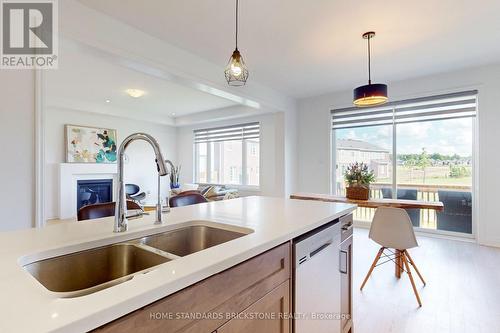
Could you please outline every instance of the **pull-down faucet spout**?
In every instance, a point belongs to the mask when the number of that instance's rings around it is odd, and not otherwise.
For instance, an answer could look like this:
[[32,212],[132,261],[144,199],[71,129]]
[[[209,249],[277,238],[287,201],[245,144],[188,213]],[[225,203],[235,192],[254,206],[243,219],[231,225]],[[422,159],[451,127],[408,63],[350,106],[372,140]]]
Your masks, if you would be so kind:
[[[119,184],[118,191],[119,191],[117,201],[115,215],[114,232],[122,232],[126,231],[128,226],[127,219],[126,197],[124,177],[124,163],[125,151],[130,143],[137,140],[142,140],[148,142],[152,147],[156,157],[155,161],[157,165],[158,175],[163,176],[168,173],[164,158],[158,143],[153,137],[145,133],[135,133],[124,139],[118,150],[118,180]],[[158,223],[161,223],[161,197],[158,197],[158,202],[157,206],[160,206],[159,212],[157,215]]]

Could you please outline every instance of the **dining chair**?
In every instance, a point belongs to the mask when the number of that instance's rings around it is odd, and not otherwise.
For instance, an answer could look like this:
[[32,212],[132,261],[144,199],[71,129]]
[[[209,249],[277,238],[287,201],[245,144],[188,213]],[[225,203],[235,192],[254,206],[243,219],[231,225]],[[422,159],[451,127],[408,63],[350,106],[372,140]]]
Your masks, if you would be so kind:
[[[80,221],[92,219],[96,219],[104,217],[114,216],[115,214],[116,202],[110,202],[108,203],[103,203],[88,205],[80,208],[77,214],[77,220]],[[127,210],[143,210],[137,203],[133,201],[127,200]]]
[[199,193],[197,193],[190,191],[185,191],[189,193],[186,193],[182,192],[179,194],[169,199],[169,203],[170,207],[178,207],[191,205],[201,203],[208,202],[208,201],[204,196]]
[[[392,260],[396,265],[396,270],[407,273],[409,278],[419,306],[423,306],[422,305],[412,274],[410,267],[411,265],[424,285],[427,285],[407,250],[418,246],[411,220],[408,214],[404,209],[387,207],[379,207],[376,211],[370,228],[369,237],[381,246],[360,288],[362,290],[375,267],[376,267]],[[378,263],[382,257],[387,260],[379,264]]]
[[140,188],[138,185],[134,184],[125,184],[125,188],[126,194],[127,199],[130,200],[134,201],[138,203],[146,198],[146,193],[144,192],[140,192]]
[[[398,188],[396,192],[396,199],[414,200],[418,200],[418,193],[417,189],[402,189]],[[404,210],[407,212],[414,227],[420,227],[420,215],[421,210],[417,208],[410,208]],[[392,188],[382,188],[381,191],[383,198],[389,199],[393,198]]]

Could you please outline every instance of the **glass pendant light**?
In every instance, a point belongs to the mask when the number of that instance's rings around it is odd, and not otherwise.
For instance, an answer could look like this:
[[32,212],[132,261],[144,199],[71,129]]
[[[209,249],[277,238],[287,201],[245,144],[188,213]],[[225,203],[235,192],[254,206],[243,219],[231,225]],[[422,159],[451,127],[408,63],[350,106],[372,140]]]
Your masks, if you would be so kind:
[[226,79],[227,83],[232,86],[241,86],[245,85],[249,75],[249,73],[242,56],[238,48],[238,8],[239,0],[236,0],[236,26],[235,33],[236,47],[231,56],[224,72]]
[[353,94],[353,102],[355,106],[362,107],[366,107],[380,105],[385,103],[388,101],[387,84],[371,84],[371,52],[370,39],[375,37],[375,32],[367,32],[362,35],[363,39],[367,39],[368,43],[368,85],[365,85],[355,88]]

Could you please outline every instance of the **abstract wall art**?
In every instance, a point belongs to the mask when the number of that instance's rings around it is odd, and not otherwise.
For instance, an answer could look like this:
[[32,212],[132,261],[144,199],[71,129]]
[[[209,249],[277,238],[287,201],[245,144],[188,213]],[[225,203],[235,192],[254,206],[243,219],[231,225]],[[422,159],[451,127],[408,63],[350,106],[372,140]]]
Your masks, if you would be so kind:
[[83,126],[69,125],[65,125],[66,159],[66,163],[116,163],[117,155],[116,134],[116,130]]

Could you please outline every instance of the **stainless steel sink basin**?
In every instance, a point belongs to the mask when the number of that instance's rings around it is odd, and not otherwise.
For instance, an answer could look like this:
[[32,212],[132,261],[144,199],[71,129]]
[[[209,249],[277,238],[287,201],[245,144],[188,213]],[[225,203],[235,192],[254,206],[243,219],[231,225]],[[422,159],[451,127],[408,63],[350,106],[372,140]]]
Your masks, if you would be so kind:
[[[131,279],[138,274],[146,273],[154,267],[167,262],[241,237],[253,232],[253,230],[241,228],[241,232],[228,230],[214,226],[200,225],[192,225],[137,239],[42,260],[25,264],[23,268],[47,289],[63,298],[76,297],[89,294],[113,286]],[[234,226],[227,229],[234,229]]]
[[60,297],[74,297],[91,293],[131,279],[134,273],[140,272],[157,265],[170,261],[170,259],[128,243],[120,243],[75,253],[34,262],[23,267],[50,291],[60,293]]
[[146,237],[141,240],[142,243],[151,247],[180,256],[184,256],[212,247],[232,240],[244,236],[249,233],[238,232],[202,225],[197,225],[195,226],[190,226],[159,234]]

